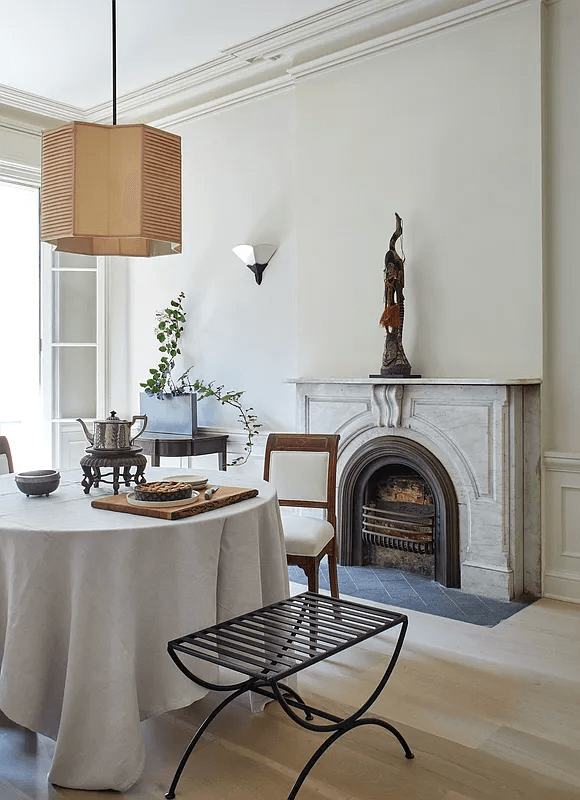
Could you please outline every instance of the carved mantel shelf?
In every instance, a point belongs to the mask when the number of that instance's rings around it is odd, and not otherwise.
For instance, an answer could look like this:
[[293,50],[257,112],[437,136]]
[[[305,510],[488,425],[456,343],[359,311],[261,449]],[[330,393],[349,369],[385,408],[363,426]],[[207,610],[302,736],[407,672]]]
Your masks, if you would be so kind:
[[496,385],[500,386],[515,385],[530,385],[541,384],[542,380],[538,378],[514,378],[510,379],[474,378],[442,378],[438,377],[430,378],[425,377],[416,379],[410,378],[344,378],[336,377],[316,378],[303,377],[287,379],[286,383],[301,384],[314,384],[379,385],[383,384],[418,385]]

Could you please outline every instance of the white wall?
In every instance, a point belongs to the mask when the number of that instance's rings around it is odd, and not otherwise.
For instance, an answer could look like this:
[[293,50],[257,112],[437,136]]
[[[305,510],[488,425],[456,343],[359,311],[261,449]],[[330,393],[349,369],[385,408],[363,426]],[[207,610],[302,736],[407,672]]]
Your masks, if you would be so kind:
[[[201,375],[244,389],[269,428],[294,427],[294,411],[285,378],[301,375],[363,376],[380,368],[384,336],[377,323],[383,304],[382,264],[397,210],[404,218],[407,261],[406,349],[412,364],[426,376],[540,377],[541,371],[541,148],[539,8],[535,5],[510,9],[298,82],[294,90],[196,120],[176,130],[183,136],[185,255],[132,266],[133,341],[141,345],[132,375],[136,384],[153,358],[152,322],[155,310],[184,288],[189,317],[185,347]],[[259,288],[230,251],[232,244],[270,242],[280,246]]]
[[546,228],[546,290],[545,297],[546,331],[544,444],[546,452],[545,511],[545,568],[544,593],[551,597],[580,600],[580,374],[578,354],[580,335],[580,315],[578,311],[580,292],[580,274],[578,232],[578,210],[580,206],[580,92],[578,80],[580,73],[580,3],[576,0],[563,0],[548,6],[546,13]]
[[40,148],[41,144],[40,133],[27,132],[12,124],[0,122],[0,160],[22,164],[40,166]]
[[[291,90],[259,101],[201,118],[177,131],[182,137],[183,163],[183,255],[148,260],[134,260],[130,267],[131,366],[129,375],[134,394],[158,358],[153,330],[156,310],[162,309],[183,289],[187,321],[180,367],[195,365],[194,376],[245,392],[244,403],[255,407],[264,426],[270,429],[291,429],[294,424],[294,388],[283,381],[295,372],[294,350],[298,334],[295,324],[296,262],[294,242],[294,99]],[[237,244],[273,243],[279,247],[264,274],[261,287],[257,285],[252,273],[231,250]],[[219,409],[206,408],[207,400],[198,407],[202,418],[214,409],[213,425],[237,428],[236,416]]]
[[547,237],[546,292],[547,332],[546,374],[551,410],[547,423],[546,442],[548,449],[580,452],[580,415],[577,410],[580,394],[580,370],[578,366],[578,345],[580,330],[580,316],[578,312],[578,299],[580,295],[580,249],[578,240],[580,189],[580,91],[578,83],[580,72],[580,4],[575,0],[563,0],[547,8],[547,50],[548,76],[546,91],[547,119]]
[[300,322],[305,335],[299,339],[298,366],[302,375],[360,376],[379,371],[384,337],[377,323],[383,308],[382,265],[397,212],[403,217],[406,264],[405,350],[414,370],[430,377],[541,377],[541,164],[540,47],[538,6],[526,6],[491,15],[302,81],[297,86],[297,227]]

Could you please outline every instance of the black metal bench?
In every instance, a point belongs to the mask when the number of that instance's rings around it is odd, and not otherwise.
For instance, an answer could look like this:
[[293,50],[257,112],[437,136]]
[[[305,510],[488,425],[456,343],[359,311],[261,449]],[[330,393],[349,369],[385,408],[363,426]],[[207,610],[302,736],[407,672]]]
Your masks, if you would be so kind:
[[[181,671],[197,684],[211,690],[233,692],[214,709],[200,726],[182,758],[166,796],[168,800],[175,798],[175,789],[188,758],[207,727],[223,708],[243,693],[251,691],[278,701],[288,716],[304,728],[330,734],[314,753],[297,778],[287,799],[293,800],[311,769],[324,752],[347,731],[362,725],[378,725],[389,731],[398,739],[408,760],[414,757],[406,741],[396,728],[382,719],[363,716],[380,694],[389,679],[400,653],[408,624],[407,615],[307,592],[168,642],[169,654]],[[285,679],[309,666],[382,632],[398,626],[400,630],[393,652],[384,674],[373,693],[359,709],[347,718],[342,718],[308,705],[293,688],[283,683]],[[184,654],[228,668],[248,676],[244,681],[227,685],[210,683],[193,674],[177,654]],[[314,716],[332,724],[313,723]],[[299,717],[294,708],[304,715]]]

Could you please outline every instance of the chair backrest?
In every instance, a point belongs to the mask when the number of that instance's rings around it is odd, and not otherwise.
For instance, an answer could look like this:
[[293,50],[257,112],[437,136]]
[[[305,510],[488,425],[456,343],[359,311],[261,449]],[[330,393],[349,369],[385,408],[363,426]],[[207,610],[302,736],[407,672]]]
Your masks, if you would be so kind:
[[14,472],[10,447],[7,438],[4,436],[0,436],[0,474],[5,474]]
[[273,483],[276,488],[280,505],[288,506],[325,509],[327,519],[335,528],[336,522],[335,502],[336,490],[336,474],[339,434],[304,434],[274,433],[269,435],[266,446],[264,469],[264,479]]

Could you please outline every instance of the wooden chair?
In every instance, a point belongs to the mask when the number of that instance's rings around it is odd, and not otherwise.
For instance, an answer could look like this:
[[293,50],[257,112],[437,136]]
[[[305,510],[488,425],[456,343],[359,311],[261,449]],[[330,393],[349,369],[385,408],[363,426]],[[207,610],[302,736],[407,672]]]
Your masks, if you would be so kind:
[[[7,438],[4,436],[0,436],[0,474],[13,473],[14,471],[10,447]],[[5,455],[5,458],[1,457]]]
[[318,592],[319,561],[326,555],[328,559],[331,594],[334,598],[339,598],[337,568],[336,517],[335,509],[337,460],[339,435],[273,433],[268,436],[265,454],[264,479],[273,483],[277,490],[280,506],[325,509],[326,519],[302,515],[283,515],[283,523],[288,565],[298,565],[307,574],[309,591]]

